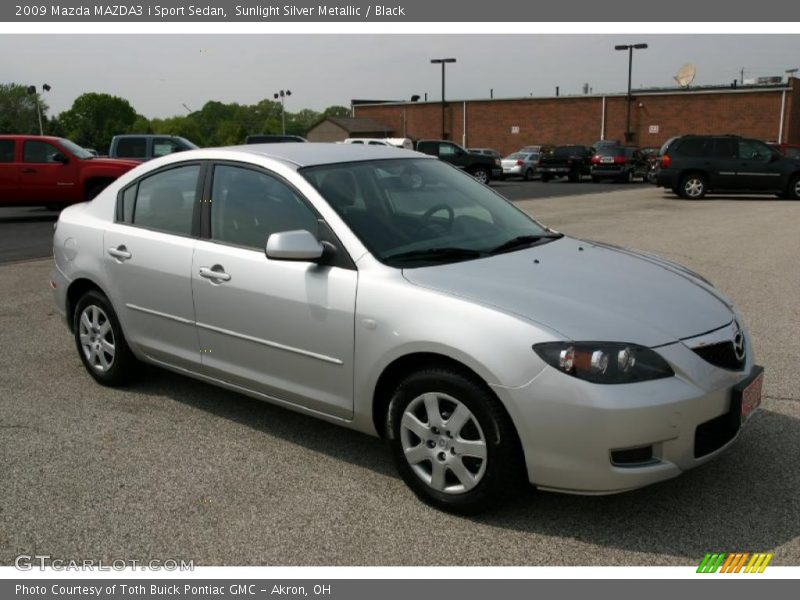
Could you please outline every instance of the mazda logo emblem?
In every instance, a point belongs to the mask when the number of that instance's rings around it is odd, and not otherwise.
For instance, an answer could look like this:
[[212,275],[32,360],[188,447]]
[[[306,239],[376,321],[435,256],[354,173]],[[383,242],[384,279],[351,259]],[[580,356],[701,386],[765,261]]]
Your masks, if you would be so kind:
[[745,357],[745,343],[744,336],[738,324],[735,321],[734,328],[734,333],[733,344],[734,352],[736,357],[738,361],[743,361]]

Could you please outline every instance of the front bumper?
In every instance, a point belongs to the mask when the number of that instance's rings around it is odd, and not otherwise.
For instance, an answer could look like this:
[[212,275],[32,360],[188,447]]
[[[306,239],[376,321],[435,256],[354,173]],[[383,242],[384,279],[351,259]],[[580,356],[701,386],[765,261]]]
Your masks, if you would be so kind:
[[67,292],[70,281],[62,271],[56,266],[50,271],[50,287],[52,291],[56,309],[65,324],[69,327],[72,327],[67,316]]
[[[633,384],[611,385],[592,384],[564,374],[548,366],[526,385],[518,388],[494,387],[516,424],[525,455],[529,481],[539,488],[582,494],[609,494],[634,489],[678,476],[683,472],[709,461],[729,446],[738,435],[738,431],[712,450],[696,457],[696,436],[698,427],[730,411],[733,387],[748,378],[755,366],[750,351],[743,371],[728,371],[707,363],[681,342],[656,350],[672,365],[676,375],[670,378]],[[612,461],[612,451],[650,447],[653,458],[639,463],[620,465]]]

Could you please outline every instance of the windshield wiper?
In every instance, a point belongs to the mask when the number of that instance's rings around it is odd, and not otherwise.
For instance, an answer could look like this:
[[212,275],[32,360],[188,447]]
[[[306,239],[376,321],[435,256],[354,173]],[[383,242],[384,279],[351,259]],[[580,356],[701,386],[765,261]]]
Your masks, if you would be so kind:
[[502,244],[488,251],[492,255],[532,246],[539,243],[546,243],[545,240],[549,241],[563,237],[563,234],[552,234],[548,235],[524,235],[513,238]]
[[478,258],[484,255],[479,251],[465,248],[451,247],[435,247],[424,249],[414,250],[400,253],[386,257],[387,260],[412,261],[421,260],[419,261],[458,260],[464,260]]

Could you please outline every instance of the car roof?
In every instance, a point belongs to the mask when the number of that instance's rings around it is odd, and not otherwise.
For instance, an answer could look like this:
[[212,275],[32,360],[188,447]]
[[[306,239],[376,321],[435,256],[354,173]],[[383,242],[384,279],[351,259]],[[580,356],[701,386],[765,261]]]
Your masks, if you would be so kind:
[[253,144],[219,148],[215,150],[228,150],[276,159],[293,164],[300,167],[371,160],[407,158],[413,158],[436,159],[427,155],[413,151],[401,149],[393,146],[348,144],[318,143],[285,143],[281,144]]

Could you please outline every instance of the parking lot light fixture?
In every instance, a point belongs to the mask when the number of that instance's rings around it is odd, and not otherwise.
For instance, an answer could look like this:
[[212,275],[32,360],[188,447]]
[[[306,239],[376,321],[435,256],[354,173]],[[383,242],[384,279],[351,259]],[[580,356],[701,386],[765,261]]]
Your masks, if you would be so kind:
[[615,50],[620,51],[628,51],[629,56],[628,75],[627,100],[627,108],[626,127],[625,138],[626,142],[631,142],[633,139],[633,133],[631,130],[631,107],[632,99],[631,95],[632,73],[633,50],[647,49],[648,45],[644,43],[636,43],[638,44],[620,45],[615,45]]
[[447,139],[445,124],[445,111],[446,107],[445,98],[445,65],[448,63],[456,63],[456,58],[439,58],[437,59],[431,59],[431,64],[441,64],[442,97],[442,139]]
[[[43,136],[43,126],[42,119],[41,108],[38,95],[36,86],[32,85],[28,87],[27,92],[32,95],[33,95],[36,103],[40,136]],[[46,83],[42,85],[42,92],[50,91],[53,88],[48,84]]]
[[287,89],[288,90],[280,90],[274,94],[275,100],[280,99],[281,107],[282,134],[285,135],[286,134],[285,111],[285,97],[291,95],[291,91]]

